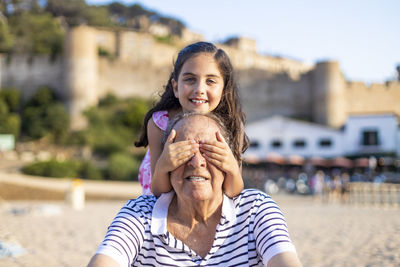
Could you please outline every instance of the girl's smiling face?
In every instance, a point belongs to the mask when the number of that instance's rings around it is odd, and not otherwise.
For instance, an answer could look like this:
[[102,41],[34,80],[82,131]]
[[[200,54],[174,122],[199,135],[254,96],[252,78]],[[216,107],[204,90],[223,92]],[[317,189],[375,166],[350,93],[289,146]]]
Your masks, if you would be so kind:
[[216,62],[212,54],[208,53],[202,53],[189,58],[183,65],[177,81],[173,79],[172,81],[175,97],[178,98],[184,112],[193,112],[208,113],[214,110],[219,105],[224,87],[224,80]]

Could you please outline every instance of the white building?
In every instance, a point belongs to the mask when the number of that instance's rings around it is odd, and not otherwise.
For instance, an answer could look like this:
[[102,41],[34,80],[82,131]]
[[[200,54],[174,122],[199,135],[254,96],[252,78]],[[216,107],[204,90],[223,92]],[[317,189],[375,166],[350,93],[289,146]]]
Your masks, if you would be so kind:
[[250,139],[251,145],[244,155],[245,158],[256,158],[261,161],[271,154],[278,154],[286,158],[295,155],[306,158],[315,157],[331,158],[338,157],[356,155],[383,154],[395,154],[400,155],[400,133],[397,116],[390,114],[385,114],[381,115],[350,115],[342,131],[313,123],[287,118],[280,116],[274,116],[248,124],[246,128],[246,132]]
[[392,114],[383,114],[381,115],[365,115],[349,116],[343,133],[344,143],[344,154],[348,155],[361,154],[388,154],[393,153],[400,157],[400,138],[399,123],[397,117]]

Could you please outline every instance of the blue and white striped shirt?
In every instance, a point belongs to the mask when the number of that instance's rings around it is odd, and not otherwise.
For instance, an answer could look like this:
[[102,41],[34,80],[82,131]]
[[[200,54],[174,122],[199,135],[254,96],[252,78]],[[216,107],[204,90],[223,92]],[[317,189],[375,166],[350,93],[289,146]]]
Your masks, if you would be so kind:
[[127,202],[114,219],[108,230],[105,239],[99,247],[97,253],[108,255],[123,266],[266,266],[268,261],[275,255],[287,251],[296,251],[290,239],[285,219],[277,204],[266,194],[258,190],[246,189],[238,196],[232,199],[224,196],[221,220],[217,226],[213,245],[207,255],[203,258],[167,231],[167,214],[169,205],[175,193],[173,192],[161,195],[158,199],[153,196],[142,196]]

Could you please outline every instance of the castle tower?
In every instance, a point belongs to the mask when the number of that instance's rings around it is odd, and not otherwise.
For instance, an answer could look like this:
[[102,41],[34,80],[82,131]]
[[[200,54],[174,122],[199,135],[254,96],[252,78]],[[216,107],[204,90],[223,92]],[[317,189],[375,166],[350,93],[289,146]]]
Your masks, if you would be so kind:
[[82,114],[82,112],[88,107],[97,104],[98,100],[97,88],[98,72],[98,54],[96,40],[95,29],[84,25],[69,29],[65,41],[65,54],[64,65],[65,63],[64,86],[64,96],[67,107],[71,117],[71,129],[80,129],[86,125],[86,121]]
[[311,90],[312,100],[311,104],[312,106],[312,117],[314,122],[334,127],[340,127],[345,123],[346,117],[345,87],[345,80],[340,70],[339,63],[335,61],[326,61],[317,63],[313,71],[312,76]]

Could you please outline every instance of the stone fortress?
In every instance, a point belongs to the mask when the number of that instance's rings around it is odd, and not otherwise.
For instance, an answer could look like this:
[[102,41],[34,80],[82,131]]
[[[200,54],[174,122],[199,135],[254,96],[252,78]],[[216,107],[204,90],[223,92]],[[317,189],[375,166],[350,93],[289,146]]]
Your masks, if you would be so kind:
[[[84,26],[79,26],[69,30],[66,35],[63,56],[51,61],[48,57],[38,56],[29,59],[23,56],[13,56],[9,61],[2,57],[0,66],[1,80],[1,88],[11,86],[20,89],[24,98],[30,97],[40,85],[51,86],[62,99],[70,112],[72,120],[71,127],[77,129],[85,125],[82,113],[87,107],[97,104],[99,99],[109,93],[113,93],[121,98],[135,96],[155,99],[162,90],[172,69],[173,62],[180,48],[189,43],[203,39],[197,34],[187,31],[178,47],[159,42],[150,34],[126,30],[114,30]],[[276,114],[314,122],[337,128],[342,126],[350,114],[376,114],[389,113],[400,116],[400,81],[390,81],[383,84],[369,84],[347,81],[341,72],[339,63],[334,61],[319,62],[314,65],[309,65],[291,59],[257,54],[256,49],[256,41],[244,38],[233,38],[222,44],[217,44],[229,54],[235,68],[240,87],[240,97],[249,122]],[[107,56],[100,56],[102,50]]]

